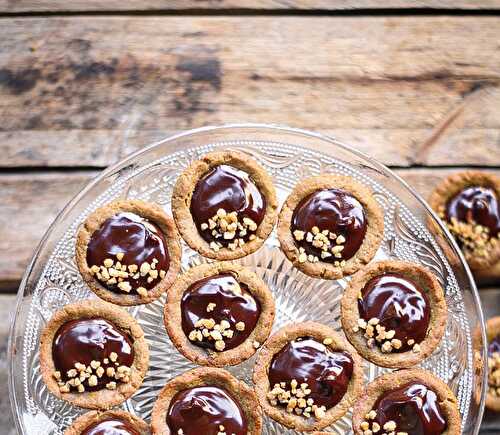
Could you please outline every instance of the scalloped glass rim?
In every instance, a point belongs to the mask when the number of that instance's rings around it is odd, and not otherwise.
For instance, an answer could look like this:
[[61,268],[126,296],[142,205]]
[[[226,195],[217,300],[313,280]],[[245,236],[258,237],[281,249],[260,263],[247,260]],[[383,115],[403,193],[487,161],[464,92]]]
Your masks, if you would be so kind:
[[[128,173],[148,161],[148,155],[160,146],[164,148],[164,155],[183,148],[192,147],[191,140],[208,135],[222,138],[228,142],[230,137],[239,138],[251,136],[254,141],[262,140],[272,143],[271,136],[286,136],[288,145],[290,138],[296,139],[296,145],[314,152],[333,156],[337,148],[342,149],[344,153],[350,155],[361,166],[376,173],[376,175],[396,183],[403,189],[403,193],[425,210],[426,215],[430,216],[433,228],[449,250],[448,254],[458,260],[453,269],[454,275],[460,275],[470,293],[463,293],[473,305],[475,318],[479,324],[482,343],[481,350],[483,362],[486,356],[486,340],[483,315],[476,287],[470,271],[457,245],[446,229],[426,203],[408,184],[386,167],[373,159],[328,136],[293,128],[259,124],[234,124],[225,126],[205,127],[184,132],[162,140],[136,152],[104,171],[69,202],[52,224],[40,242],[24,275],[18,293],[15,317],[11,326],[8,349],[9,359],[9,393],[18,433],[27,433],[20,418],[15,386],[14,359],[20,335],[15,333],[21,326],[18,320],[23,307],[22,303],[25,297],[29,297],[29,293],[33,270],[43,248],[47,249],[48,239],[57,240],[66,228],[59,228],[59,223],[63,221],[76,205],[85,200],[96,186],[106,181],[110,184],[119,177]],[[488,375],[484,369],[480,381],[482,386],[471,434],[477,434],[484,409],[486,379]],[[312,140],[321,142],[321,151],[311,145]],[[210,141],[201,143],[214,143]]]

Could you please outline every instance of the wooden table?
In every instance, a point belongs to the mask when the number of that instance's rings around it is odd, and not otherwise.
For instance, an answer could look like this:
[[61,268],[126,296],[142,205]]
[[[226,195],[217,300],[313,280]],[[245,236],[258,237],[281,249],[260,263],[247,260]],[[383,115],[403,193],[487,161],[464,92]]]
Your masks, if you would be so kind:
[[85,0],[0,0],[0,292],[14,292],[37,242],[65,203],[103,168],[144,145],[178,131],[199,126],[237,122],[260,122],[291,125],[331,134],[391,166],[426,197],[439,178],[467,166],[500,173],[500,0],[438,0],[416,1],[394,0],[192,0]]

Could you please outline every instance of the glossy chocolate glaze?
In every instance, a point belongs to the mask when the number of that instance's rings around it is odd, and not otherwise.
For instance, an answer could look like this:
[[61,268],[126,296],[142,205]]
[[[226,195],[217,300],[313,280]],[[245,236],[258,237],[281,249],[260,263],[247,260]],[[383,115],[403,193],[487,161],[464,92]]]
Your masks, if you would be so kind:
[[168,412],[166,420],[168,426],[173,434],[177,434],[180,428],[184,435],[217,435],[220,431],[219,425],[223,425],[225,434],[243,435],[247,435],[248,431],[248,425],[244,414],[236,400],[225,390],[216,386],[201,386],[191,388],[178,392],[172,399]]
[[495,353],[499,353],[500,355],[500,334],[496,336],[489,342],[488,347],[488,355],[491,356]]
[[[237,281],[231,273],[224,273],[203,279],[192,284],[185,292],[181,300],[182,322],[183,331],[187,336],[195,327],[196,322],[203,318],[212,318],[217,324],[224,320],[229,322],[234,333],[232,338],[224,338],[226,345],[225,350],[233,349],[245,341],[251,333],[256,325],[261,312],[260,304],[250,293],[247,286]],[[193,341],[193,344],[205,348],[215,349],[213,340]],[[234,326],[239,322],[245,322],[245,331],[238,331]],[[242,295],[237,294],[229,288],[238,284],[242,291]],[[207,312],[207,307],[210,302],[216,304],[213,311]]]
[[[345,237],[346,241],[342,253],[342,259],[346,260],[352,258],[361,246],[366,233],[367,223],[363,207],[357,199],[345,191],[337,189],[325,189],[317,191],[302,199],[294,211],[292,218],[292,232],[296,230],[308,232],[315,226],[321,231],[326,230]],[[304,248],[307,254],[311,254],[320,258],[321,250],[305,240],[295,242],[300,246]],[[338,261],[339,259],[332,256],[322,260],[328,262]]]
[[396,423],[396,432],[406,432],[412,435],[438,435],[443,433],[447,427],[447,423],[444,417],[438,402],[438,398],[435,392],[423,384],[413,382],[399,388],[386,392],[379,397],[373,408],[377,414],[375,420],[383,427],[384,424],[391,420]]
[[446,206],[446,217],[449,222],[453,217],[462,222],[473,222],[488,228],[490,236],[496,237],[500,231],[500,203],[494,190],[486,187],[472,186],[474,187],[467,187],[449,200]]
[[[54,337],[52,348],[52,353],[55,369],[60,372],[64,381],[68,380],[67,371],[72,370],[77,362],[89,366],[92,360],[101,362],[102,367],[117,367],[110,361],[108,365],[102,362],[114,351],[118,356],[117,362],[121,365],[132,366],[134,359],[134,353],[130,337],[109,321],[101,318],[92,319],[81,319],[68,321],[59,328]],[[105,384],[116,379],[103,375],[98,381],[98,385],[94,387],[85,386],[87,391],[92,391],[104,388]]]
[[[307,383],[312,393],[305,398],[312,398],[316,406],[324,406],[329,410],[341,401],[347,390],[353,371],[353,361],[350,355],[345,351],[334,352],[321,343],[310,337],[303,337],[290,342],[274,356],[270,365],[268,375],[271,388],[281,382],[286,382],[289,389],[291,379],[295,379],[299,384]],[[334,374],[339,369],[343,369],[339,375]]]
[[401,340],[403,346],[399,349],[393,349],[393,352],[400,352],[410,350],[414,345],[408,345],[407,340],[412,339],[418,344],[425,339],[430,319],[430,303],[427,295],[420,287],[408,277],[395,273],[387,273],[370,279],[361,292],[362,299],[358,299],[358,306],[360,317],[367,321],[373,318],[379,319],[379,324],[385,327],[387,331],[394,330],[395,334],[394,338]]
[[[258,225],[263,221],[266,208],[266,200],[249,175],[245,172],[228,165],[220,165],[213,168],[197,182],[191,200],[191,214],[201,236],[208,242],[216,240],[225,246],[234,241],[215,237],[210,230],[202,230],[201,225],[214,217],[219,209],[223,209],[228,213],[237,212],[239,221],[246,217],[251,219]],[[247,241],[251,233],[249,231],[242,239]]]
[[[152,263],[153,259],[157,259],[156,270],[168,271],[170,260],[165,237],[161,230],[154,224],[133,213],[121,212],[105,221],[98,230],[93,233],[87,246],[87,263],[89,267],[94,265],[102,266],[105,259],[110,258],[116,262],[116,254],[123,253],[122,265],[136,265],[140,267],[143,262]],[[147,276],[140,276],[136,279],[130,277],[125,279],[131,284],[133,290],[139,287],[151,289],[161,280],[160,276],[148,284]],[[124,293],[114,285],[103,284],[109,289],[118,293]]]
[[82,435],[140,435],[139,431],[133,428],[128,422],[117,417],[113,417],[93,424],[86,428],[82,433]]

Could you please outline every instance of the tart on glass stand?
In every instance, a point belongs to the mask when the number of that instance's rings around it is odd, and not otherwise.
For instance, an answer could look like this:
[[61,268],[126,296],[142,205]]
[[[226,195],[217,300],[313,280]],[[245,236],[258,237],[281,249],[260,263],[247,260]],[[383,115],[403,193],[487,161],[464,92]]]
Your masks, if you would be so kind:
[[378,249],[382,239],[384,226],[383,215],[369,188],[348,176],[326,174],[300,180],[285,202],[279,214],[278,235],[282,250],[295,267],[310,276],[327,279],[338,279],[354,273],[371,261]]
[[488,269],[500,262],[500,178],[490,173],[475,171],[466,171],[451,175],[435,188],[429,199],[429,203],[445,223],[452,234],[456,239],[471,269],[488,275]]
[[184,373],[169,381],[161,391],[154,406],[151,420],[152,434],[213,435],[229,434],[240,435],[260,435],[262,428],[262,415],[254,391],[243,382],[236,379],[228,372],[222,369],[205,367],[192,370]]
[[447,308],[443,290],[437,279],[427,268],[413,263],[391,260],[372,263],[355,275],[344,292],[341,302],[341,316],[342,326],[347,338],[360,354],[369,361],[384,367],[399,368],[406,368],[414,366],[429,356],[441,342],[447,322]]
[[286,326],[275,333],[265,344],[259,353],[255,364],[253,377],[256,392],[263,410],[272,418],[287,427],[300,431],[311,431],[323,429],[342,417],[353,404],[362,389],[363,377],[362,361],[352,346],[328,326],[313,322],[305,322]]
[[143,420],[136,416],[121,410],[110,410],[105,412],[97,411],[90,411],[77,418],[70,427],[65,430],[64,435],[129,435],[150,435],[150,428]]
[[173,283],[179,271],[182,252],[173,220],[157,205],[136,200],[119,200],[108,204],[91,213],[80,227],[77,235],[76,248],[76,262],[82,277],[95,294],[106,301],[116,304],[126,306],[150,303],[162,295]]
[[172,211],[179,232],[189,246],[205,257],[218,260],[230,260],[246,256],[260,248],[273,229],[277,216],[278,203],[274,186],[271,179],[264,169],[250,156],[241,152],[217,151],[208,154],[191,164],[178,178],[172,193]]
[[83,300],[68,305],[56,312],[44,329],[40,341],[40,363],[43,380],[52,394],[74,405],[84,408],[106,410],[118,405],[133,395],[142,383],[148,369],[149,353],[148,346],[142,329],[134,318],[126,311],[108,303],[97,300]]
[[380,376],[368,385],[354,407],[352,424],[355,435],[376,434],[390,434],[461,435],[461,421],[457,398],[445,383],[428,371],[421,369],[409,369],[397,371]]
[[274,321],[275,307],[273,296],[263,281],[254,273],[246,268],[231,262],[216,262],[193,267],[178,279],[169,292],[168,300],[165,305],[164,320],[167,331],[174,345],[184,356],[197,364],[220,367],[239,364],[252,356],[269,335]]

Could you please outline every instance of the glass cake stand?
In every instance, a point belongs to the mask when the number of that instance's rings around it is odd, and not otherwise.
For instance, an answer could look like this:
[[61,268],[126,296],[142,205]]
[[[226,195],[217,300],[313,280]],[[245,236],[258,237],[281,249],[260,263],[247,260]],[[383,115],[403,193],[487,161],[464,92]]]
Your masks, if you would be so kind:
[[[196,129],[160,141],[128,157],[105,171],[77,195],[60,214],[42,239],[26,271],[19,290],[16,311],[9,342],[9,378],[10,396],[18,432],[24,434],[61,434],[73,419],[85,411],[56,398],[49,393],[42,380],[39,363],[39,343],[40,331],[56,310],[68,303],[93,296],[80,277],[74,261],[75,231],[87,215],[99,206],[118,198],[136,198],[157,203],[169,213],[172,188],[178,175],[194,160],[214,149],[237,150],[249,153],[272,175],[281,204],[299,179],[323,173],[347,174],[370,187],[384,212],[385,226],[383,241],[375,259],[401,259],[423,264],[434,272],[445,290],[449,315],[444,338],[435,352],[421,364],[446,382],[457,395],[465,434],[478,433],[484,405],[486,372],[484,363],[486,354],[483,315],[473,279],[456,244],[428,206],[407,184],[383,165],[332,138],[302,130],[262,125],[246,124]],[[263,247],[253,254],[239,261],[253,270],[266,282],[274,294],[277,308],[274,330],[290,322],[313,320],[327,324],[340,331],[339,300],[350,278],[331,281],[311,278],[295,270],[280,251],[275,231]],[[163,298],[153,303],[129,309],[144,329],[150,348],[150,367],[144,384],[122,407],[148,421],[158,392],[169,379],[193,367],[172,345],[163,327]],[[326,430],[339,435],[352,433],[350,412]],[[229,369],[234,375],[251,384],[252,359]],[[207,261],[183,244],[182,269]],[[265,417],[263,433],[271,435],[296,433]],[[366,382],[389,370],[367,363],[365,367]]]

